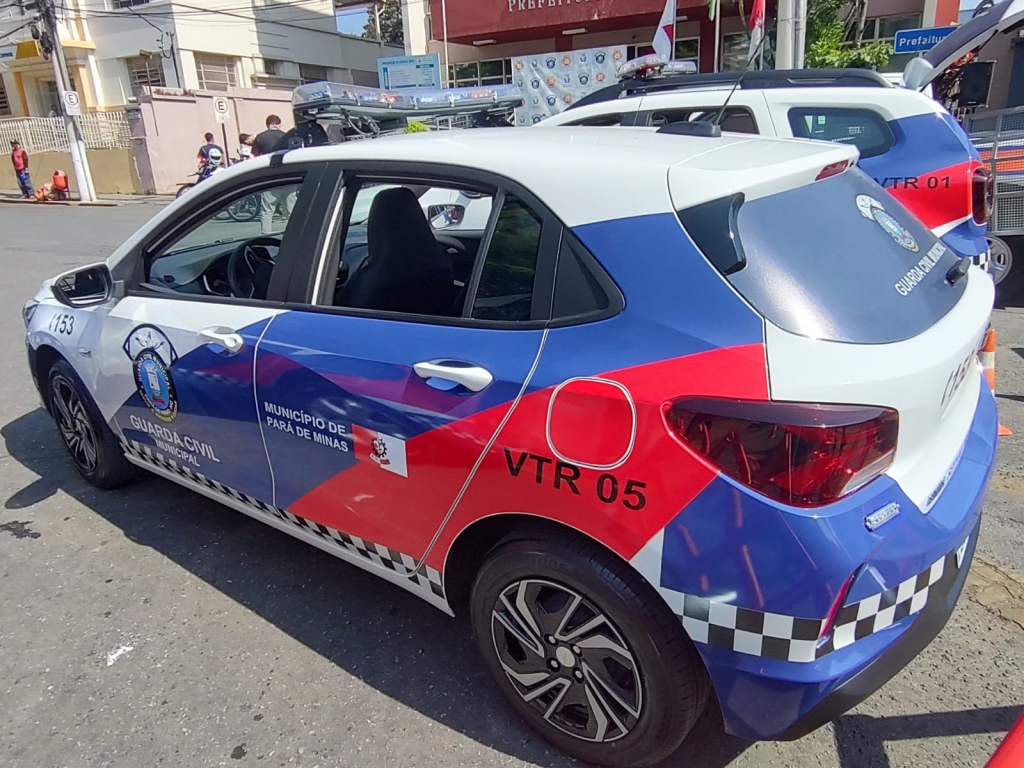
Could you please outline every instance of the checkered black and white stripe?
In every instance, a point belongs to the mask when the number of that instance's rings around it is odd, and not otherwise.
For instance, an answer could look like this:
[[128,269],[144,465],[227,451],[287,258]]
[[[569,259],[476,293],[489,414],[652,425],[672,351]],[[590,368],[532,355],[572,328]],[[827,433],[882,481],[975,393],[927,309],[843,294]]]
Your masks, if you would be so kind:
[[418,563],[413,557],[389,548],[323,525],[292,513],[285,509],[268,504],[214,480],[163,455],[151,447],[134,441],[121,443],[125,453],[141,461],[164,469],[243,504],[263,514],[292,524],[319,537],[336,548],[407,578],[421,589],[426,590],[443,600],[445,596],[441,574],[428,565],[416,572]]
[[801,663],[812,662],[919,612],[926,606],[930,592],[944,576],[959,571],[958,554],[954,551],[939,559],[923,572],[902,582],[894,588],[842,607],[838,613],[832,631],[826,641],[819,643],[825,620],[803,618],[748,609],[659,587],[659,591],[679,617],[689,636],[696,642],[755,656]]
[[896,587],[841,608],[837,615],[830,642],[819,650],[820,655],[845,647],[869,635],[882,630],[922,610],[927,603],[930,589],[948,572],[957,570],[956,552],[952,552],[931,565],[928,569],[914,577],[905,580]]
[[729,648],[738,652],[756,656],[798,662],[814,661],[817,644],[824,620],[814,620],[748,609],[689,595],[683,595],[683,611],[680,618],[691,639],[717,647]]

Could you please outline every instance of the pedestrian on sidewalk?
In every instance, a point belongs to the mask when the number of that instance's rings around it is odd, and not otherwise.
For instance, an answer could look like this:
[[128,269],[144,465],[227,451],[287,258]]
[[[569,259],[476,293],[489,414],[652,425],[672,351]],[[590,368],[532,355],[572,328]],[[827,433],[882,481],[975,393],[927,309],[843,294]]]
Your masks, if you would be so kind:
[[31,199],[35,197],[35,194],[29,171],[29,158],[27,153],[16,139],[10,142],[12,149],[11,156],[14,169],[20,188],[22,194],[25,199]]
[[[297,198],[297,186],[289,185],[285,187],[276,187],[261,193],[261,203],[260,218],[262,235],[268,235],[274,232],[274,222],[275,213],[280,212],[286,224],[291,215]],[[266,130],[258,134],[252,141],[252,155],[256,157],[287,149],[287,136],[281,129],[281,118],[271,113],[266,120]]]

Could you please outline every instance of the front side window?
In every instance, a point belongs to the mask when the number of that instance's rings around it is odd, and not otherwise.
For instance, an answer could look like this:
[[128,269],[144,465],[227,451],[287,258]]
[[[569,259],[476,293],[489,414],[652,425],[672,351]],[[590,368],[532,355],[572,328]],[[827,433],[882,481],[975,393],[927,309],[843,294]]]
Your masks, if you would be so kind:
[[290,180],[254,192],[238,193],[215,211],[202,218],[186,233],[160,249],[148,262],[146,281],[150,286],[187,295],[262,299],[266,298],[283,237],[289,225],[301,185],[299,181]]
[[820,108],[801,107],[789,109],[788,117],[794,137],[855,145],[864,159],[884,154],[895,145],[896,141],[894,134],[883,117],[873,110],[860,108]]
[[482,269],[471,316],[478,319],[506,321],[525,321],[532,319],[534,282],[542,234],[542,222],[541,217],[515,196],[509,194],[504,200]]

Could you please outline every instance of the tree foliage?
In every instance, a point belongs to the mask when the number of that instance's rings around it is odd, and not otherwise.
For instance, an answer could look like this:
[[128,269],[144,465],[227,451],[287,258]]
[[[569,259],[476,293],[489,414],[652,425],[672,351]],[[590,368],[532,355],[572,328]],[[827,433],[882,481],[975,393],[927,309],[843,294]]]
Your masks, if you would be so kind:
[[[383,0],[378,3],[380,22],[380,39],[385,42],[404,45],[404,35],[401,0]],[[363,32],[363,37],[374,39],[378,39],[375,15],[371,7]]]
[[863,42],[867,10],[867,0],[808,0],[806,47],[806,64],[810,67],[843,68],[850,67],[864,67],[875,68],[885,66],[893,52],[890,43],[877,41]]

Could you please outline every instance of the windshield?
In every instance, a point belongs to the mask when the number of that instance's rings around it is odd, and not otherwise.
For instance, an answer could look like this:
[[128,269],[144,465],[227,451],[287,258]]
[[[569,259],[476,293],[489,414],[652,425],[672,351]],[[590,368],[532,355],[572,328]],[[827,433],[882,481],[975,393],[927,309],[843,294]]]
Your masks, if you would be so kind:
[[946,279],[947,272],[958,263],[958,257],[933,236],[921,222],[857,168],[838,175],[774,195],[747,201],[740,194],[679,212],[680,220],[703,253],[758,312],[781,329],[812,338],[859,343],[890,343],[915,336],[930,327],[954,307],[964,291],[968,276],[951,285]]

